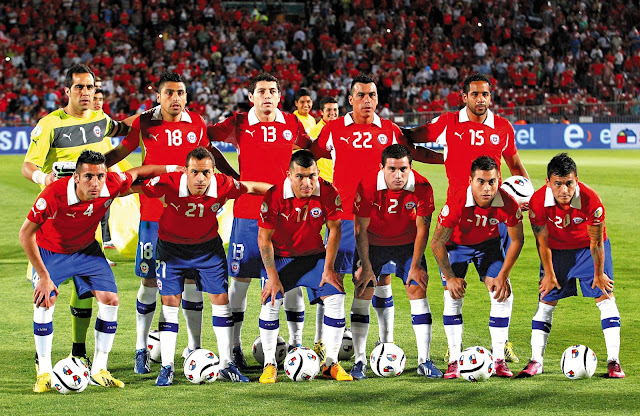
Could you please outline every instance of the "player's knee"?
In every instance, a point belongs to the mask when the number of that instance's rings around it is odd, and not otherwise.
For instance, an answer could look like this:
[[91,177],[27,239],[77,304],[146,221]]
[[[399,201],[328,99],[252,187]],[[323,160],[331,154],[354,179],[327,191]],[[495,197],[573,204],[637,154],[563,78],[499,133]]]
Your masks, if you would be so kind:
[[224,293],[220,294],[209,294],[210,302],[215,305],[225,305],[229,303],[228,295],[227,293]]
[[406,285],[405,288],[408,296],[410,300],[414,300],[427,298],[426,297],[426,290],[418,285]]
[[96,291],[94,295],[95,295],[97,301],[103,304],[111,306],[119,306],[119,297],[117,293],[112,292],[100,291]]
[[178,307],[180,306],[181,302],[181,296],[179,295],[162,295],[161,297],[161,301],[163,306]]
[[152,287],[150,288],[157,287],[157,279],[155,278],[141,278],[141,284],[146,287]]
[[354,293],[354,297],[355,299],[366,300],[371,300],[373,297],[374,291],[374,287],[367,287],[362,294],[360,294]]
[[381,274],[377,282],[376,286],[383,286],[391,284],[391,275],[389,274]]

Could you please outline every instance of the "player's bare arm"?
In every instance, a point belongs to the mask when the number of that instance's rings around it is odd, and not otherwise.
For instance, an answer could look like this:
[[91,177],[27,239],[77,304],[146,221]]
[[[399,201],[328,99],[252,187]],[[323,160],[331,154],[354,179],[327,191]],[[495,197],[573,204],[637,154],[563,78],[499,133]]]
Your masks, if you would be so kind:
[[21,244],[30,262],[33,266],[39,278],[34,288],[34,296],[33,300],[35,305],[49,308],[55,304],[55,300],[50,297],[51,291],[55,292],[55,297],[60,293],[51,279],[42,259],[36,243],[35,235],[40,226],[26,218],[19,232],[19,236]]
[[284,297],[284,289],[280,281],[278,273],[275,264],[275,258],[272,237],[275,232],[275,229],[267,229],[260,227],[258,234],[258,244],[264,266],[267,273],[268,280],[265,284],[261,294],[262,304],[265,304],[266,301],[270,296],[272,304],[274,306],[277,293],[281,293]]
[[129,127],[130,128],[133,124],[134,120],[140,116],[140,114],[135,114],[133,115],[128,117],[120,122],[119,123],[123,124]]
[[544,275],[539,284],[540,299],[542,299],[554,288],[561,289],[554,272],[552,262],[552,253],[548,243],[548,230],[546,226],[540,226],[531,224],[542,266],[544,271]]
[[312,153],[316,159],[316,160],[322,158],[331,159],[331,154],[323,147],[319,145],[317,140],[316,140],[311,143],[309,149]]
[[440,224],[437,224],[432,238],[431,245],[432,251],[443,276],[446,279],[447,289],[453,299],[460,299],[464,297],[466,286],[466,282],[464,279],[456,277],[450,264],[445,244],[450,238],[454,228],[445,227]]
[[520,158],[519,154],[517,153],[511,156],[503,155],[504,160],[509,168],[511,175],[517,175],[525,177],[530,180],[530,178],[526,169]]
[[425,147],[419,146],[409,146],[413,160],[420,162],[430,164],[444,164],[444,154]]
[[320,285],[321,288],[324,284],[330,284],[344,292],[343,277],[342,279],[335,269],[335,261],[337,254],[341,237],[341,220],[333,220],[327,221],[326,225],[329,231],[329,236],[326,245],[326,251],[325,264]]
[[373,271],[369,256],[369,243],[367,234],[367,230],[370,223],[370,218],[355,216],[355,231],[356,249],[360,259],[361,265],[356,272],[353,278],[356,294],[358,296],[362,296],[369,285],[375,286],[376,281],[376,277]]
[[606,298],[610,298],[609,292],[613,292],[613,282],[604,272],[604,222],[596,225],[587,225],[587,230],[590,240],[590,250],[594,263],[594,280],[592,286],[592,288],[598,287],[603,293]]
[[105,154],[106,164],[107,168],[109,168],[122,160],[133,152],[121,144],[120,143],[117,147],[109,151]]
[[422,289],[426,290],[428,283],[428,274],[426,269],[422,267],[421,260],[426,249],[429,233],[432,217],[431,215],[427,216],[417,216],[416,221],[417,231],[416,240],[414,244],[414,248],[411,267],[408,273],[406,285],[408,286],[411,281],[415,281]]
[[493,279],[488,277],[484,280],[491,284],[488,287],[490,291],[494,292],[494,298],[500,302],[504,302],[511,295],[511,287],[509,281],[509,275],[519,255],[524,244],[524,235],[522,222],[516,225],[517,226],[508,227],[508,234],[512,241],[505,255],[505,259],[502,267],[497,277]]
[[266,193],[273,185],[268,183],[252,181],[241,181],[240,183],[247,188],[247,193],[255,195],[265,195]]
[[212,154],[215,162],[215,166],[220,172],[232,177],[237,180],[239,180],[240,176],[238,172],[233,168],[227,159],[221,151],[211,143],[208,149]]
[[400,129],[403,135],[412,143],[423,143],[428,141],[429,133],[428,135],[429,127],[430,122],[423,125],[411,128],[405,128],[401,127]]

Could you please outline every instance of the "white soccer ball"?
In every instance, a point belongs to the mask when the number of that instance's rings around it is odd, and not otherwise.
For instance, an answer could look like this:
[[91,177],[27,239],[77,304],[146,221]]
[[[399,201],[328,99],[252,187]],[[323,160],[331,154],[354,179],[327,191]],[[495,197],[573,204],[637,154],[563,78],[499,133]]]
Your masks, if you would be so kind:
[[567,348],[564,352],[561,359],[561,367],[562,371],[566,377],[572,380],[590,378],[595,372],[597,365],[597,358],[595,353],[589,348],[583,345],[574,345]]
[[159,331],[155,330],[150,330],[147,340],[147,349],[149,353],[149,359],[155,363],[161,363],[160,336]]
[[474,346],[466,349],[462,352],[458,360],[458,368],[460,373],[460,377],[468,381],[475,382],[484,381],[490,378],[494,370],[494,366],[492,354],[485,348],[481,346]]
[[[277,364],[281,364],[284,360],[287,354],[288,345],[284,339],[280,335],[277,338],[276,352],[275,356]],[[264,365],[264,355],[262,345],[262,341],[259,335],[253,343],[252,352],[254,357],[258,363],[262,366]]]
[[345,327],[341,346],[339,351],[338,358],[339,361],[349,361],[354,355],[354,351],[352,331],[347,327]]
[[399,376],[404,370],[406,362],[406,357],[403,350],[400,347],[393,343],[381,343],[374,348],[370,356],[370,366],[375,374],[381,377],[388,377]]
[[306,347],[297,347],[293,349],[286,355],[283,366],[285,372],[290,379],[294,381],[309,381],[314,379],[320,371],[320,361],[317,355],[313,350]]
[[212,383],[219,377],[219,367],[220,361],[216,355],[210,350],[200,348],[195,350],[185,358],[183,369],[185,377],[192,383],[197,384],[202,384],[206,382]]
[[501,186],[502,189],[508,193],[520,204],[522,204],[529,201],[535,190],[530,180],[522,176],[516,175],[517,176],[512,176],[504,180]]
[[59,393],[65,394],[82,392],[87,386],[89,381],[89,369],[80,359],[73,357],[67,357],[57,362],[52,371],[52,387],[56,389]]

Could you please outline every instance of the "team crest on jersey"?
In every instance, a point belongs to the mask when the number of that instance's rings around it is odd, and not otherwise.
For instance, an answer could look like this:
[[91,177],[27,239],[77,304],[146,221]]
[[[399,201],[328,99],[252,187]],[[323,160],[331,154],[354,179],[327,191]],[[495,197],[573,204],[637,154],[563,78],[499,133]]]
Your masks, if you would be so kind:
[[293,137],[293,135],[291,131],[289,130],[285,130],[283,133],[283,138],[288,141],[290,141]]
[[335,204],[336,206],[340,206],[341,204],[341,199],[339,195],[337,195],[335,199]]
[[42,133],[42,129],[40,125],[38,125],[32,130],[31,134],[31,138],[37,137]]
[[440,215],[443,217],[445,217],[449,215],[450,210],[448,206],[449,205],[444,205],[442,209]]
[[495,134],[492,134],[490,137],[490,142],[495,145],[499,144],[500,140],[500,139],[499,135]]
[[124,173],[120,172],[118,174],[122,181],[126,181],[127,180],[127,176]]
[[594,213],[594,217],[599,218],[603,215],[603,209],[602,207],[598,207],[595,211]]
[[162,280],[158,279],[157,280],[157,285],[159,290],[162,290]]
[[101,130],[100,126],[96,125],[93,128],[93,132],[96,137],[101,137]]
[[405,208],[410,210],[414,208],[415,208],[416,204],[414,203],[416,202],[410,201],[405,204]]
[[531,210],[529,212],[529,216],[530,218],[534,218],[536,217],[535,213]]
[[515,215],[518,220],[522,218],[522,213],[520,209],[518,209],[516,213],[516,215]]
[[266,202],[263,202],[261,206],[261,211],[262,213],[266,213],[268,210],[268,206]]
[[[489,220],[489,224],[494,226],[498,224],[499,222],[499,220],[495,218],[490,218]],[[517,218],[517,213],[516,216]]]
[[311,215],[313,218],[317,218],[321,216],[322,214],[322,209],[318,207],[316,207],[311,210]]
[[148,263],[144,262],[141,262],[140,265],[140,271],[144,274],[146,275],[149,271],[149,267]]
[[388,139],[386,135],[384,134],[379,134],[377,139],[380,144],[385,145],[388,141]]
[[220,203],[214,203],[211,208],[212,212],[217,212],[220,207]]
[[230,266],[231,266],[231,270],[235,273],[237,273],[239,270],[239,263],[237,261],[233,261],[235,262],[232,262]]
[[580,217],[577,217],[573,218],[574,225],[575,224],[579,224],[583,222],[584,220],[584,219]]
[[187,141],[192,144],[196,142],[197,138],[195,133],[193,132],[189,132],[187,136]]
[[234,180],[234,185],[236,189],[240,189],[240,182],[239,182],[234,179],[233,182]]
[[36,206],[37,209],[41,211],[47,208],[47,203],[45,199],[43,198],[39,198],[36,202],[35,206]]
[[108,208],[111,204],[113,200],[112,199],[108,199],[104,204],[104,208]]

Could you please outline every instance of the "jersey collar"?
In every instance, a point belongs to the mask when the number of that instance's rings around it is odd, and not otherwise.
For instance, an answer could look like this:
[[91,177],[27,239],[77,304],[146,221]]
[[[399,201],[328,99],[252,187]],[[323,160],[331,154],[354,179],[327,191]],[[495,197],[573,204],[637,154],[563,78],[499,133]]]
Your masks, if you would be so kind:
[[[494,114],[491,110],[487,109],[487,116],[485,120],[482,124],[488,125],[491,129],[495,128],[495,118]],[[467,106],[464,107],[464,108],[459,111],[459,122],[461,123],[468,122],[470,121],[469,117],[467,113]]]
[[[411,192],[415,192],[415,175],[412,169],[409,173],[409,176],[404,188],[402,189]],[[377,190],[379,191],[383,190],[388,189],[388,187],[384,178],[384,174],[382,170],[380,170],[377,175]]]
[[[284,179],[283,190],[283,198],[285,199],[289,199],[295,197],[295,195],[293,191],[291,182],[289,178]],[[320,196],[320,182],[318,182],[318,184],[316,188],[312,194],[314,196]]]
[[[577,183],[575,193],[573,197],[570,202],[570,207],[577,209],[581,209],[581,197],[579,185]],[[556,201],[553,195],[551,188],[547,187],[545,191],[545,196],[544,207],[551,207],[556,205]]]
[[[71,176],[67,186],[67,201],[69,206],[82,202],[77,195],[76,190],[75,182]],[[99,197],[111,197],[107,186],[106,181],[100,193]]]
[[[183,173],[180,179],[179,190],[179,197],[187,197],[191,195],[189,192],[187,184],[187,174]],[[216,183],[217,185],[215,175],[211,180],[209,187],[205,196],[217,198],[217,188]]]
[[[151,119],[154,120],[158,120],[162,121],[163,120],[161,110],[161,106],[158,105],[152,109],[152,115]],[[191,123],[193,122],[191,117],[187,111],[183,110],[181,113],[181,117],[180,121],[183,122]]]
[[[344,123],[345,127],[355,123],[355,122],[351,114],[353,113],[347,113],[344,117]],[[374,112],[373,122],[371,123],[380,128],[382,127],[381,124],[381,118],[375,113]]]
[[[504,201],[502,197],[499,188],[491,203],[491,207],[503,207],[504,205]],[[467,195],[466,200],[465,207],[472,207],[477,205],[473,197],[472,191],[471,190],[471,186],[468,186],[467,191]]]
[[[253,107],[249,110],[248,115],[248,121],[250,126],[260,123],[260,121],[255,113],[255,107]],[[284,124],[286,123],[286,121],[283,114],[280,110],[276,108],[275,110],[276,112],[275,122],[278,122]]]

